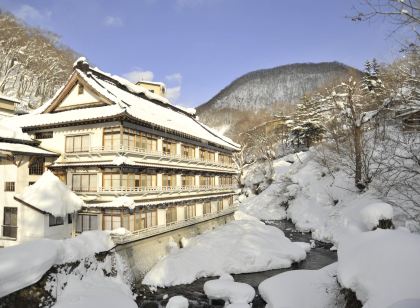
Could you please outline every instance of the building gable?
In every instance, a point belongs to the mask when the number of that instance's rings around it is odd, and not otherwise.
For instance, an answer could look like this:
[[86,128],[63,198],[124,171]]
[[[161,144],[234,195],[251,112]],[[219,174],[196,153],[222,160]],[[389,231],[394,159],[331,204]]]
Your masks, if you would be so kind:
[[60,92],[53,100],[52,104],[42,113],[50,113],[84,108],[104,106],[114,104],[111,102],[96,91],[76,73],[68,80],[67,83]]

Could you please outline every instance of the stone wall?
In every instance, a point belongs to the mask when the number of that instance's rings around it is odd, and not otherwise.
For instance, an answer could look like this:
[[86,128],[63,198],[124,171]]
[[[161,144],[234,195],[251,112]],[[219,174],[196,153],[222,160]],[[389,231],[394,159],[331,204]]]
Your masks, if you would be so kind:
[[130,243],[118,245],[116,250],[128,263],[135,277],[136,281],[140,282],[144,276],[153,266],[157,261],[168,253],[168,243],[172,241],[176,242],[181,247],[181,238],[190,238],[198,235],[206,231],[210,230],[234,220],[233,213],[232,213],[206,221],[200,222],[196,224],[181,228]]

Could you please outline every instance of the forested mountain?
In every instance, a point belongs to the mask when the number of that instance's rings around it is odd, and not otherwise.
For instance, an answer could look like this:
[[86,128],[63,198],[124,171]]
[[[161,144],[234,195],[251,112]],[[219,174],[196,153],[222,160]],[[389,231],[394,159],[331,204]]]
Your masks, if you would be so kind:
[[76,53],[67,47],[60,45],[58,37],[53,33],[30,27],[18,20],[11,14],[0,11],[0,95],[5,95],[19,99],[35,107],[52,96],[59,87],[64,84],[69,75],[72,70],[72,65],[76,57]]
[[294,105],[304,94],[308,94],[325,87],[336,81],[346,78],[351,74],[359,74],[358,70],[338,62],[325,62],[323,63],[311,63],[293,64],[281,66],[269,69],[263,69],[248,73],[235,80],[206,103],[198,107],[197,110],[200,119],[211,126],[215,126],[219,128],[228,128],[228,135],[234,136],[248,126],[244,121],[246,121],[246,114],[251,112],[253,115],[252,125],[259,124],[257,120],[265,120],[272,112],[286,111],[290,110],[290,105]]

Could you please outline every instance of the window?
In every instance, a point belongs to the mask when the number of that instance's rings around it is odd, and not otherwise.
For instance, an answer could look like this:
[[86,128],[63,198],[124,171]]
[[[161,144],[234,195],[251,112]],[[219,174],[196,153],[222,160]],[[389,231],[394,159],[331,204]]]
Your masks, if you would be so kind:
[[67,153],[80,152],[88,152],[89,150],[90,136],[88,135],[80,135],[76,136],[66,136],[66,141],[65,150]]
[[217,200],[217,210],[218,212],[223,210],[223,201],[221,200]]
[[200,186],[214,186],[215,184],[215,177],[209,176],[200,176]]
[[185,218],[188,219],[192,218],[196,216],[196,205],[194,204],[190,204],[192,205],[186,205],[185,208]]
[[9,207],[4,207],[3,228],[2,226],[3,232],[3,236],[6,237],[13,238],[17,239],[17,208]]
[[212,213],[211,212],[211,202],[205,202],[203,205],[203,213],[204,215]]
[[28,167],[29,167],[29,175],[42,175],[45,169],[44,167],[45,159],[42,157],[36,157],[31,160]]
[[109,128],[104,128],[103,137],[104,148],[107,150],[115,150],[119,149],[120,145],[120,138],[121,136],[120,127],[111,127]]
[[220,163],[227,165],[233,164],[233,161],[232,156],[225,154],[219,153],[218,159]]
[[98,217],[97,215],[93,215],[79,214],[78,216],[77,214],[76,232],[79,233],[84,232],[82,231],[97,230],[98,228]]
[[57,217],[50,214],[49,215],[49,225],[50,227],[54,226],[63,225],[64,223],[64,217]]
[[108,173],[103,175],[103,187],[106,189],[124,189],[128,188],[151,187],[157,187],[157,178],[156,174],[137,174],[133,173],[119,174],[115,173],[115,174]]
[[67,214],[67,222],[68,224],[72,224],[72,219],[73,221],[72,217],[72,214]]
[[80,95],[84,94],[84,86],[81,84],[79,84],[78,87],[78,95]]
[[34,181],[30,181],[28,184],[29,186],[34,184],[35,182]]
[[222,185],[232,185],[233,182],[232,177],[228,176],[223,176],[219,178],[219,184]]
[[118,150],[122,146],[126,149],[142,149],[148,152],[155,152],[157,149],[157,137],[149,134],[144,133],[134,129],[128,128],[123,128],[122,134],[119,126],[115,127],[104,128],[103,138],[104,148],[108,150]]
[[15,190],[15,182],[5,182],[4,185],[5,183],[4,191],[9,192],[14,192]]
[[181,148],[182,152],[182,156],[185,158],[194,158],[195,156],[195,148],[191,146],[185,145],[183,144]]
[[182,186],[194,186],[195,184],[195,176],[193,175],[183,175],[181,176],[182,182]]
[[175,206],[167,208],[166,213],[166,222],[167,226],[169,224],[177,221],[177,208]]
[[134,213],[135,216],[134,227],[135,230],[140,230],[145,228],[149,228],[157,225],[157,211],[156,209],[150,210],[146,209],[136,208],[135,212]]
[[95,174],[73,174],[72,177],[72,190],[76,192],[88,192],[97,191],[97,175]]
[[39,132],[35,133],[35,139],[48,139],[53,138],[53,131],[47,131],[45,132]]
[[130,226],[123,226],[123,219],[124,211],[123,211],[119,209],[106,209],[103,216],[103,230],[112,230],[117,229],[123,227],[127,227],[128,230]]
[[206,161],[213,162],[215,161],[215,153],[213,152],[201,149],[200,150],[200,158],[202,161]]
[[175,155],[176,153],[176,143],[165,140],[163,142],[163,153],[167,155]]
[[162,186],[165,187],[176,187],[176,175],[163,174],[162,177]]

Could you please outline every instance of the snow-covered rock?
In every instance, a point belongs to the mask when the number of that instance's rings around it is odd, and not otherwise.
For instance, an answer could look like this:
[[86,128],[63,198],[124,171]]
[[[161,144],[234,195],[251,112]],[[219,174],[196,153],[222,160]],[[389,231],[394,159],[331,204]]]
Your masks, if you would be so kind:
[[336,291],[338,287],[335,277],[336,273],[337,263],[334,263],[319,270],[297,270],[285,272],[269,278],[263,281],[258,287],[260,295],[267,303],[267,308],[286,307],[313,308],[321,308],[330,307],[330,305],[335,299]]
[[227,273],[243,273],[290,267],[293,262],[298,262],[306,258],[305,249],[286,238],[281,230],[254,220],[240,220],[231,222],[214,230],[202,234],[183,242],[183,248],[174,250],[168,255],[157,263],[145,276],[143,283],[152,286],[163,287],[190,283],[201,277],[216,276]]
[[[341,285],[354,291],[357,297],[367,308],[386,307],[395,303],[395,307],[409,307],[410,300],[414,300],[418,304],[420,300],[420,236],[401,229],[393,230],[386,230],[378,229],[374,231],[362,233],[344,238],[340,243],[338,254],[338,278]],[[405,301],[407,306],[403,305]]]
[[0,249],[0,297],[21,289],[38,281],[53,265],[76,261],[85,257],[101,251],[105,251],[113,247],[113,243],[105,232],[97,231],[88,231],[75,238],[64,240],[55,240],[45,239],[37,240],[6,248]]
[[383,202],[379,202],[377,203],[373,203],[368,205],[361,210],[362,219],[365,224],[367,228],[372,229],[378,226],[380,220],[392,220],[393,216],[393,209],[391,205]]
[[233,304],[239,303],[246,304],[251,302],[255,296],[255,290],[250,285],[243,283],[236,282],[232,280],[221,277],[222,279],[211,280],[204,283],[204,291],[209,299],[221,299],[228,303]]
[[68,187],[58,178],[51,171],[47,170],[43,174],[35,183],[25,188],[21,194],[17,196],[21,200],[43,211],[51,214],[57,217],[62,217],[70,213],[76,212],[81,209],[81,207],[85,205],[83,201]]
[[170,298],[166,306],[166,308],[188,308],[189,306],[189,304],[188,299],[182,296],[174,296]]

